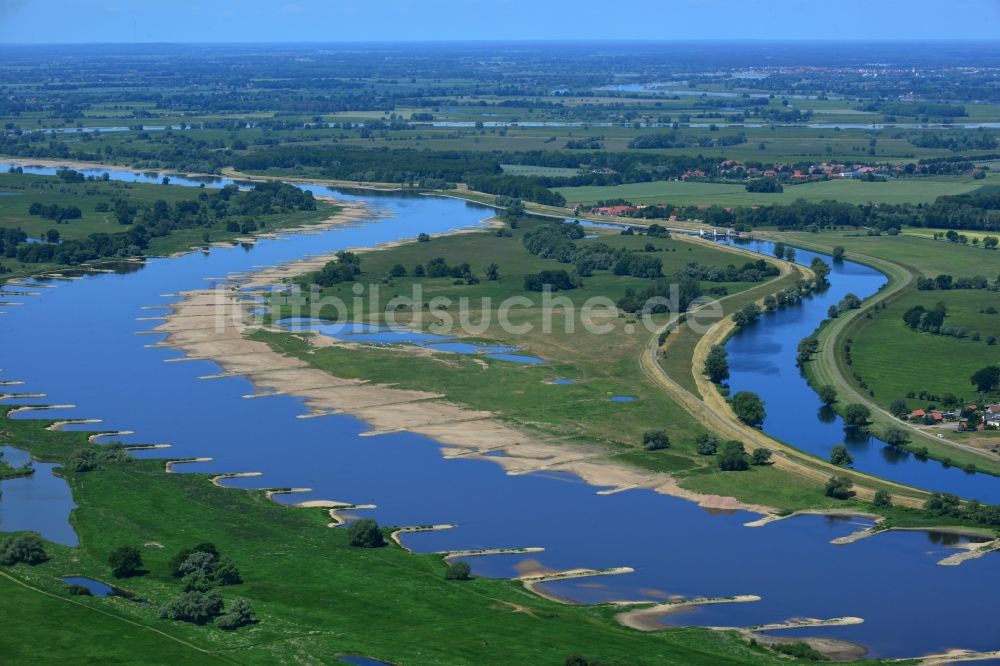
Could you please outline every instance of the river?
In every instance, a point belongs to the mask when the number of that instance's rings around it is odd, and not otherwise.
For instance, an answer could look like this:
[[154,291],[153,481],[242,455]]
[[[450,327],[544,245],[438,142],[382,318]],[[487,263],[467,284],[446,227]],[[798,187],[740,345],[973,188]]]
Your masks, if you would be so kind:
[[[211,361],[163,362],[180,354],[169,349],[149,347],[160,335],[134,335],[158,324],[135,319],[157,313],[143,306],[168,306],[177,291],[205,288],[205,279],[347,247],[365,246],[426,232],[438,233],[478,223],[488,211],[462,200],[373,192],[359,194],[308,186],[314,192],[355,200],[360,198],[386,213],[385,218],[316,235],[297,235],[173,258],[156,258],[129,274],[87,274],[81,280],[45,282],[59,288],[42,289],[0,318],[0,346],[23,353],[5,354],[2,378],[27,382],[18,390],[48,394],[28,402],[71,405],[75,408],[26,414],[46,418],[101,418],[100,430],[133,430],[125,443],[170,443],[169,457],[212,457],[212,462],[177,467],[178,471],[263,473],[262,477],[230,480],[233,487],[311,487],[310,493],[284,497],[290,501],[331,499],[379,506],[368,513],[384,524],[455,523],[455,530],[407,535],[406,544],[418,551],[543,546],[545,553],[469,559],[478,575],[507,576],[538,566],[554,569],[630,566],[635,573],[548,584],[546,590],[580,601],[758,594],[760,602],[708,607],[672,617],[674,623],[752,625],[798,617],[863,616],[863,625],[798,631],[798,635],[829,635],[867,645],[872,656],[921,654],[956,647],[985,650],[1000,647],[996,632],[997,598],[1000,558],[991,555],[956,567],[937,566],[937,561],[953,552],[938,534],[890,533],[836,548],[827,542],[870,524],[863,520],[806,516],[754,529],[742,526],[759,516],[743,511],[707,511],[690,502],[641,489],[604,496],[572,475],[553,471],[513,477],[488,460],[443,459],[434,440],[404,432],[360,438],[368,426],[347,414],[297,420],[307,409],[299,399],[285,395],[246,400],[255,388],[243,378],[198,379],[220,371]],[[157,176],[112,170],[112,179],[157,181]],[[774,426],[786,411],[769,402]],[[201,184],[197,181],[170,176],[173,184]],[[631,404],[621,403],[622,419],[629,418]],[[814,310],[827,309],[818,299]]]

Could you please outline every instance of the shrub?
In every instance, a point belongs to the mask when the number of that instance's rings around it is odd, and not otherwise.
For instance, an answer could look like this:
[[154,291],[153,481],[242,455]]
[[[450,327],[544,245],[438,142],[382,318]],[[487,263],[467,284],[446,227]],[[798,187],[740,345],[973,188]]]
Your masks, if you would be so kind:
[[832,476],[827,482],[825,488],[825,494],[830,497],[837,499],[849,499],[853,494],[852,487],[852,483],[848,478],[840,476]]
[[48,559],[43,542],[37,534],[24,534],[22,535],[9,537],[4,540],[0,541],[0,565],[13,565],[19,563],[25,563],[33,565],[41,563]]
[[121,546],[110,553],[108,558],[108,562],[112,570],[112,575],[118,578],[122,578],[131,577],[139,574],[143,565],[141,553],[135,546]]
[[188,558],[192,554],[196,552],[203,552],[218,556],[219,552],[215,544],[204,542],[190,548],[184,548],[172,557],[168,563],[168,568],[172,576],[179,577],[183,575],[180,571],[180,567]]
[[217,627],[224,630],[229,631],[251,624],[255,621],[253,608],[249,600],[240,598],[234,601],[229,611],[217,618],[215,622]]
[[188,591],[164,605],[159,612],[159,616],[164,619],[185,621],[201,625],[207,623],[219,614],[223,608],[223,598],[217,591],[202,592],[198,591]]
[[845,426],[859,428],[867,424],[870,416],[870,411],[867,406],[857,403],[853,403],[846,406],[843,418]]
[[829,661],[829,658],[818,651],[807,643],[802,641],[797,642],[781,644],[783,643],[774,644],[770,646],[773,650],[779,653],[790,656],[796,659],[810,661]]
[[837,393],[835,387],[828,385],[822,385],[817,391],[819,397],[824,405],[830,406],[837,401]]
[[703,434],[698,437],[696,441],[696,449],[699,454],[704,455],[713,455],[716,453],[718,446],[718,440],[714,435],[708,434]]
[[882,508],[888,508],[892,507],[892,496],[888,491],[882,490],[878,490],[875,494],[873,501],[874,506]]
[[845,466],[852,465],[854,461],[847,449],[843,444],[837,444],[832,449],[830,457],[830,463],[839,466]]
[[361,519],[350,524],[347,529],[349,543],[352,547],[367,548],[377,548],[385,545],[384,537],[376,521],[369,519]]
[[445,573],[445,579],[450,580],[468,580],[472,577],[470,565],[462,560],[451,565]]
[[668,448],[670,444],[669,436],[662,430],[647,430],[643,435],[642,441],[644,449],[648,451],[654,451]]
[[748,425],[755,427],[760,427],[766,418],[766,414],[763,402],[757,394],[749,391],[739,391],[733,398],[732,406],[736,415],[740,420]]
[[886,443],[895,447],[901,447],[909,441],[909,436],[906,430],[897,426],[889,426],[885,431],[883,438]]
[[91,590],[85,586],[80,584],[68,584],[66,587],[66,592],[71,595],[80,596],[93,596]]
[[749,469],[750,464],[750,459],[745,452],[744,446],[741,442],[734,440],[723,442],[718,458],[718,464],[720,469],[724,471],[744,471]]
[[772,450],[765,448],[757,448],[752,452],[750,462],[752,465],[759,466],[766,465],[770,463],[772,455]]

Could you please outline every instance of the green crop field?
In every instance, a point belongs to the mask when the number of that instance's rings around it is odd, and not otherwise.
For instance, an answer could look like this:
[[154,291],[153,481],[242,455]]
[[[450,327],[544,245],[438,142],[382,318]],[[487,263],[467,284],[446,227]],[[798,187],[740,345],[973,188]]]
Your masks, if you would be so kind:
[[[911,291],[866,321],[854,331],[852,349],[853,369],[875,393],[874,399],[885,408],[895,399],[905,399],[908,393],[924,391],[940,396],[949,393],[967,401],[976,398],[976,391],[969,378],[976,371],[983,367],[1000,361],[1000,346],[986,344],[990,335],[1000,339],[1000,314],[982,314],[980,310],[1000,306],[1000,297],[997,292],[974,290],[951,290],[947,291]],[[945,325],[965,328],[969,337],[962,339],[912,330],[902,322],[902,314],[913,305],[921,305],[929,309],[939,302],[945,303],[948,311]],[[927,407],[928,400],[909,399],[910,408]],[[975,332],[979,334],[979,340],[972,339]]]
[[[730,184],[678,181],[663,181],[610,186],[563,187],[556,190],[565,197],[569,204],[593,204],[600,200],[625,199],[637,205],[667,203],[678,205],[717,205],[726,207],[777,204],[787,204],[799,199],[811,201],[835,200],[858,204],[870,202],[887,203],[907,203],[932,202],[939,196],[965,193],[981,187],[984,181],[966,177],[926,177],[920,178],[891,180],[886,182],[865,182],[860,180],[843,178],[791,186],[786,185],[782,193],[747,193],[743,184]],[[1000,184],[1000,175],[993,174],[984,182]]]

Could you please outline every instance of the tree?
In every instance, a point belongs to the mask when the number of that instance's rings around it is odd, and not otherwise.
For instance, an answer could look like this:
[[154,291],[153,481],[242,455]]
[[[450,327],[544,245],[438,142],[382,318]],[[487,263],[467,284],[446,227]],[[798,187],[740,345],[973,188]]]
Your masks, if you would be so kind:
[[831,269],[829,265],[819,257],[814,257],[811,262],[811,267],[816,277],[816,285],[823,285],[827,284],[827,279],[831,271]]
[[796,251],[794,247],[787,247],[784,253],[784,259],[789,262],[794,262],[796,258]]
[[996,236],[985,236],[982,242],[984,249],[995,249],[1000,242]]
[[0,565],[8,566],[20,563],[33,565],[41,563],[48,559],[43,542],[39,536],[31,533],[0,539]]
[[696,450],[701,455],[713,455],[716,453],[718,446],[718,440],[714,435],[708,434],[701,434],[696,440]]
[[705,373],[713,383],[720,384],[729,378],[729,372],[726,349],[720,345],[715,345],[711,349],[706,358],[704,369]]
[[857,403],[853,403],[846,406],[843,418],[845,426],[849,427],[860,428],[864,426],[868,423],[870,415],[870,409],[865,405]]
[[500,279],[500,273],[499,266],[495,263],[490,263],[485,269],[485,276],[488,281],[496,281]]
[[988,393],[997,389],[1000,384],[1000,366],[993,365],[985,367],[975,372],[970,378],[970,382],[975,385],[980,393]]
[[445,574],[445,580],[468,580],[472,577],[471,572],[471,566],[466,562],[460,561],[450,565]]
[[347,530],[349,544],[354,547],[365,548],[377,548],[385,545],[383,534],[376,521],[369,519],[361,519],[350,524]]
[[765,448],[757,448],[752,453],[750,463],[755,466],[760,466],[769,464],[772,456],[772,450]]
[[220,616],[216,620],[216,626],[223,630],[230,631],[246,625],[252,624],[255,620],[253,608],[249,600],[241,598],[234,601],[229,611]]
[[763,402],[757,394],[749,391],[741,391],[735,394],[732,404],[736,416],[744,423],[753,427],[760,427],[766,419],[766,414]]
[[838,305],[839,309],[843,311],[860,308],[861,304],[861,299],[853,293],[847,293]]
[[183,548],[170,559],[168,563],[168,569],[172,576],[179,577],[183,575],[180,570],[181,567],[189,557],[192,554],[196,552],[203,552],[208,553],[214,556],[218,556],[219,552],[217,548],[214,544],[208,542],[204,542],[190,548]]
[[427,242],[431,240],[430,236],[426,233],[420,232],[417,237],[418,242]]
[[164,605],[159,612],[159,616],[164,619],[186,621],[201,625],[210,621],[222,611],[224,604],[222,596],[216,591],[188,591]]
[[854,461],[847,449],[843,444],[837,444],[832,449],[830,457],[830,463],[839,466],[845,466],[852,465]]
[[718,464],[720,469],[724,471],[744,471],[750,468],[750,458],[746,454],[744,446],[741,442],[734,440],[723,442],[718,457]]
[[899,418],[904,416],[909,413],[909,409],[905,400],[901,399],[895,399],[890,405],[889,409],[890,413]]
[[397,278],[405,277],[407,274],[407,269],[401,264],[397,263],[391,268],[389,273],[390,277]]
[[906,430],[898,426],[893,425],[888,427],[885,431],[883,438],[886,443],[894,447],[900,447],[909,442],[909,436]]
[[783,259],[785,255],[786,247],[785,243],[779,241],[774,244],[773,253],[775,257],[779,259]]
[[97,451],[91,448],[76,449],[71,455],[68,462],[68,466],[70,470],[81,473],[92,471],[98,468],[99,464]]
[[882,508],[888,508],[892,507],[892,496],[887,490],[877,490],[874,496],[873,502],[874,506]]
[[817,390],[817,394],[824,405],[830,406],[837,401],[837,393],[835,387],[831,385],[822,385]]
[[652,451],[664,449],[670,447],[670,442],[669,437],[665,431],[661,430],[648,430],[644,432],[642,440],[644,449],[648,451]]
[[143,564],[141,554],[137,547],[125,545],[117,548],[108,556],[108,562],[112,570],[112,575],[117,578],[125,578],[135,576],[139,574]]
[[830,497],[837,499],[849,499],[853,494],[852,487],[852,483],[848,478],[841,476],[832,476],[827,482],[825,488],[825,494]]
[[837,246],[833,248],[832,257],[835,262],[841,262],[845,259],[846,252],[845,248],[842,246]]

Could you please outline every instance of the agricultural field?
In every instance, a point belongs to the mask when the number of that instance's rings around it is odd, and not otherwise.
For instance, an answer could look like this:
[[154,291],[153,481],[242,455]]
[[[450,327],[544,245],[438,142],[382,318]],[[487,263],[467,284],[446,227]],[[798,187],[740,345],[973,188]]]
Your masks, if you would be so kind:
[[941,196],[967,193],[976,190],[985,183],[1000,184],[1000,175],[992,174],[985,180],[975,180],[971,177],[929,177],[891,180],[887,182],[872,182],[843,178],[797,185],[786,185],[782,193],[750,193],[739,183],[729,184],[679,181],[640,183],[603,187],[565,187],[555,189],[565,197],[569,205],[578,204],[590,205],[602,200],[625,199],[637,205],[668,203],[680,206],[695,205],[715,205],[729,207],[787,204],[799,199],[815,202],[833,200],[857,204],[872,203],[929,203]]
[[[874,392],[874,400],[886,409],[895,399],[906,399],[911,409],[924,408],[937,401],[906,397],[911,392],[926,392],[940,397],[950,394],[967,403],[977,396],[975,388],[970,382],[970,376],[978,370],[1000,360],[1000,345],[987,343],[989,339],[1000,340],[1000,314],[985,314],[984,310],[1000,306],[998,292],[974,290],[951,290],[947,291],[911,291],[876,313],[853,332],[852,354],[853,368]],[[947,307],[945,325],[965,329],[966,337],[962,338],[916,331],[906,326],[902,318],[904,312],[917,304],[931,310],[939,301]]]

